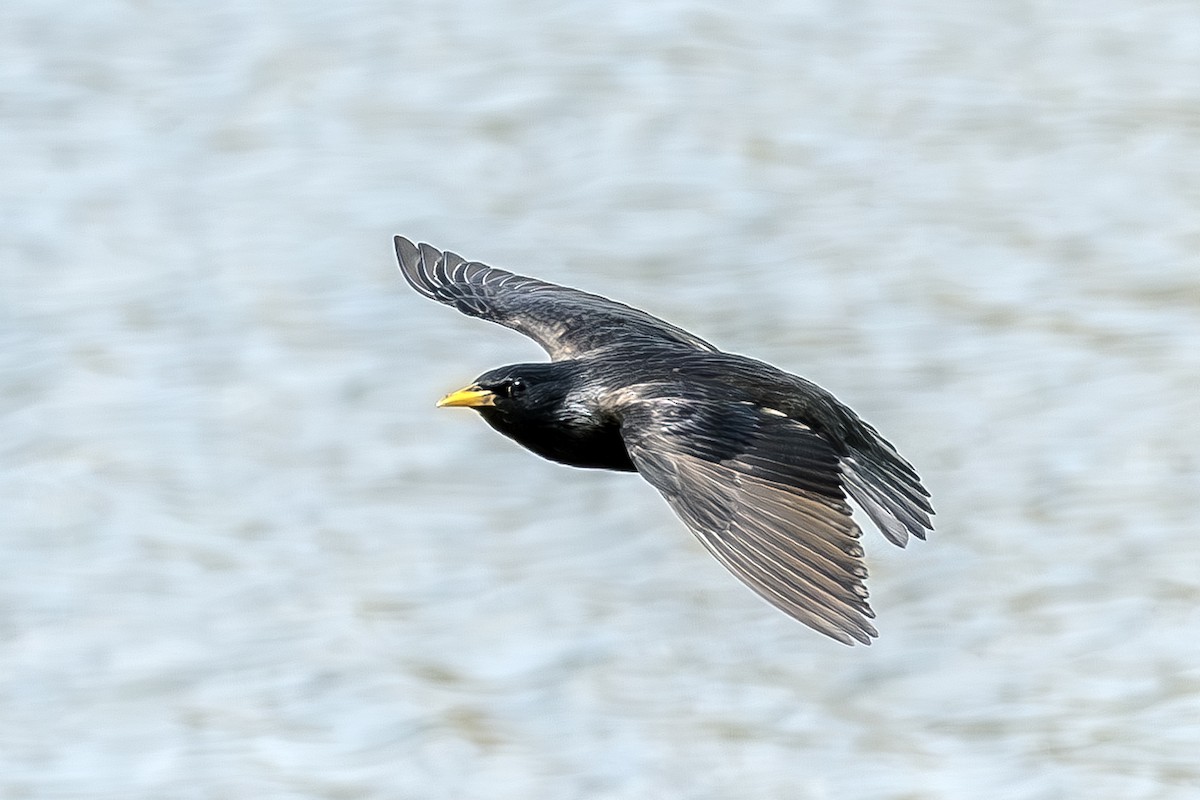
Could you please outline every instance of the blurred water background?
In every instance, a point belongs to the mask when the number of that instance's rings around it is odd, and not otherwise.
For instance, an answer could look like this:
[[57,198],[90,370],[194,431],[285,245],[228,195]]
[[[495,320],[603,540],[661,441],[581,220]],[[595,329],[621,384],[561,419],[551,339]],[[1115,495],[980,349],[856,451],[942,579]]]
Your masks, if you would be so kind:
[[[898,800],[1200,797],[1200,452],[1200,9],[1192,2],[700,2],[97,2],[8,0],[0,19],[0,798],[886,798]],[[652,489],[634,476],[580,472],[537,461],[464,412],[434,411],[434,400],[490,366],[542,357],[532,342],[421,299],[401,283],[390,248],[393,233],[639,305],[727,348],[766,359],[824,384],[884,431],[921,470],[940,510],[934,539],[902,551],[867,533],[879,642],[845,649],[759,602],[701,550]]]

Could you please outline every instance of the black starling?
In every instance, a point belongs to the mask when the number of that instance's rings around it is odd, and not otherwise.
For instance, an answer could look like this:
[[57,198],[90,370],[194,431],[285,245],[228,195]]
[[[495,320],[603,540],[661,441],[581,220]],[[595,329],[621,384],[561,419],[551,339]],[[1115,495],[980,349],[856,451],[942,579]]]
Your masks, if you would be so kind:
[[473,407],[496,430],[543,457],[572,466],[638,472],[658,490],[711,553],[755,592],[797,620],[843,643],[867,643],[878,634],[872,625],[860,537],[846,495],[858,503],[890,542],[904,547],[910,534],[922,539],[931,528],[929,496],[913,467],[871,426],[817,385],[752,358],[721,352],[706,341],[641,311],[602,297],[508,272],[396,236],[395,247],[401,271],[414,290],[464,313],[504,325],[531,337],[549,353],[551,362],[506,366],[486,372],[468,387],[445,396],[437,405]]

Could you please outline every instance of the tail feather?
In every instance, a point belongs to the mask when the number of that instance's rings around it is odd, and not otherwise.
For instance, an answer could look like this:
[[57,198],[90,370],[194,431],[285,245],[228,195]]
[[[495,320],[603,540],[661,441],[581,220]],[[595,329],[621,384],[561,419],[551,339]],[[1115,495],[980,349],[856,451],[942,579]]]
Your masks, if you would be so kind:
[[855,450],[840,460],[844,485],[849,494],[863,509],[888,540],[901,547],[906,546],[910,535],[924,540],[933,526],[930,517],[934,513],[929,498],[916,473],[895,451],[866,455]]

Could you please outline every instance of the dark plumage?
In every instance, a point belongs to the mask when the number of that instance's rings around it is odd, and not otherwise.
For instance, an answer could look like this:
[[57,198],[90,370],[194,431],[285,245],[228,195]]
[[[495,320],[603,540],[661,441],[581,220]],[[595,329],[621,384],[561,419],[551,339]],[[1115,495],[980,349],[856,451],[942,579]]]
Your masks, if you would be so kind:
[[471,386],[442,398],[438,405],[473,407],[493,428],[543,457],[573,466],[638,472],[664,495],[682,520],[719,561],[767,601],[818,631],[847,644],[877,636],[864,582],[868,574],[846,494],[856,501],[890,541],[901,546],[931,530],[929,496],[915,471],[877,431],[817,385],[757,360],[721,352],[701,339],[641,311],[595,295],[497,269],[396,236],[396,252],[404,279],[422,295],[529,335],[550,354],[551,362],[500,367],[479,377]]

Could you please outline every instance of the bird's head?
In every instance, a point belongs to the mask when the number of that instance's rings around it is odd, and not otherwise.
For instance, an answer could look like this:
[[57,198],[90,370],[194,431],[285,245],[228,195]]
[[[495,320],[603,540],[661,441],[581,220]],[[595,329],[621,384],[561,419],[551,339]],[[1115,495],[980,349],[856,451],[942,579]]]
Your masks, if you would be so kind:
[[616,421],[596,409],[593,381],[588,380],[585,369],[574,361],[555,362],[506,366],[484,373],[470,385],[441,399],[437,406],[456,406],[473,408],[495,430],[545,458],[574,466],[630,471],[634,470]]
[[568,396],[576,386],[575,371],[560,362],[545,363],[512,365],[491,370],[479,376],[471,385],[449,394],[437,402],[438,407],[470,407],[478,411],[490,422],[518,426],[533,426],[566,422]]

